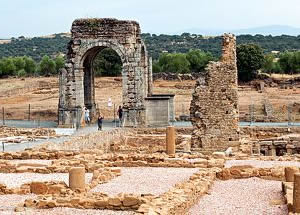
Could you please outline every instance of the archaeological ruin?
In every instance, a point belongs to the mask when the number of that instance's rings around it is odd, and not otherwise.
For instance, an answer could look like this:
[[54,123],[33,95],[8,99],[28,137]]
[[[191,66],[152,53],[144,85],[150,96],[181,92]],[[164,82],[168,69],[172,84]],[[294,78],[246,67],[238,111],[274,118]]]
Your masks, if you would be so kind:
[[234,35],[228,34],[223,35],[223,53],[220,62],[210,62],[206,69],[206,73],[197,80],[190,108],[191,120],[194,127],[192,139],[192,147],[210,151],[218,150],[222,151],[231,146],[235,146],[239,145],[239,127],[238,98],[237,68],[236,57],[236,39]]
[[[223,34],[223,53],[220,62],[210,62],[202,75],[194,82],[189,82],[190,89],[194,89],[190,109],[192,125],[172,124],[175,119],[175,95],[165,93],[166,91],[154,91],[152,72],[152,61],[141,38],[139,23],[132,21],[122,21],[114,19],[77,19],[72,24],[72,38],[68,47],[67,62],[60,74],[59,99],[59,125],[64,128],[17,128],[6,126],[0,126],[0,145],[3,149],[0,153],[0,214],[55,214],[148,215],[200,215],[222,214],[226,215],[255,214],[300,214],[300,127],[239,126],[238,92],[236,52],[236,37],[231,34]],[[82,122],[83,108],[87,107],[94,118],[102,108],[96,105],[94,72],[92,68],[94,57],[105,47],[113,49],[120,57],[123,63],[122,80],[124,116],[124,127],[107,127],[99,132],[95,125],[79,128],[65,128]],[[260,91],[269,90],[267,86],[260,85]],[[119,86],[121,90],[121,80],[118,76]],[[177,101],[182,102],[177,93]]]
[[[166,95],[157,96],[152,99],[152,60],[148,56],[146,47],[141,38],[141,32],[139,24],[134,21],[125,21],[114,19],[78,19],[73,22],[71,31],[72,35],[71,40],[68,45],[67,59],[65,67],[60,74],[59,107],[59,124],[62,126],[69,126],[75,123],[79,126],[82,118],[82,112],[84,107],[88,108],[91,114],[91,118],[94,119],[97,113],[97,109],[102,107],[96,107],[94,75],[92,68],[93,61],[97,54],[104,48],[112,48],[120,57],[123,65],[122,70],[122,83],[123,87],[122,98],[124,117],[123,122],[126,127],[148,126],[155,125],[168,125],[169,119],[168,115],[173,113],[168,106],[172,107],[173,97]],[[163,114],[167,114],[163,122],[159,116],[155,115],[156,111],[151,108],[158,108],[165,110]],[[147,102],[144,101],[147,97]]]

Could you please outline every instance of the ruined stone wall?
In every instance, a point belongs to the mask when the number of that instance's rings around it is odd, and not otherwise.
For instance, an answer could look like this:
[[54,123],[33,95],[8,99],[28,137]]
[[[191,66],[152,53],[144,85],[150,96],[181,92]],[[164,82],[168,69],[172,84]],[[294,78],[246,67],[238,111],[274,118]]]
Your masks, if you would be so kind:
[[192,147],[210,151],[223,150],[230,146],[238,144],[239,138],[238,130],[239,126],[238,101],[237,66],[236,61],[236,39],[234,35],[228,34],[223,35],[223,54],[221,60],[218,62],[210,62],[207,67],[204,75],[197,80],[192,98],[190,110],[193,127],[192,140]]
[[72,118],[81,119],[82,109],[85,105],[89,108],[92,114],[96,112],[94,80],[94,75],[92,69],[92,63],[97,54],[104,48],[111,48],[120,56],[123,66],[122,74],[123,86],[123,98],[124,116],[125,125],[130,126],[134,126],[144,124],[145,118],[144,98],[147,96],[149,72],[148,59],[146,47],[141,39],[141,32],[139,24],[134,21],[125,21],[114,19],[78,19],[73,22],[71,31],[72,37],[68,45],[67,61],[65,67],[61,72],[60,77],[59,124],[71,124]]

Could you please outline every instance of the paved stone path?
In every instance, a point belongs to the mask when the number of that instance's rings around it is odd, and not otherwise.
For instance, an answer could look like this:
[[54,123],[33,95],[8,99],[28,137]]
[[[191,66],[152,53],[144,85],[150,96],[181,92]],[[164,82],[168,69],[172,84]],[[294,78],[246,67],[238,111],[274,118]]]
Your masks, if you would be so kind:
[[[30,148],[38,146],[50,141],[54,143],[62,143],[72,138],[73,137],[90,134],[91,133],[96,132],[98,128],[96,124],[91,124],[91,125],[81,128],[76,131],[75,129],[74,133],[68,136],[64,136],[62,137],[35,141],[23,143],[11,144],[5,144],[5,151],[10,152],[22,151],[26,149],[26,148]],[[115,129],[115,124],[110,121],[105,121],[103,125],[103,129],[104,131],[111,130]],[[60,132],[64,133],[63,129],[57,128],[58,132]],[[70,132],[69,129],[67,132],[71,133]]]

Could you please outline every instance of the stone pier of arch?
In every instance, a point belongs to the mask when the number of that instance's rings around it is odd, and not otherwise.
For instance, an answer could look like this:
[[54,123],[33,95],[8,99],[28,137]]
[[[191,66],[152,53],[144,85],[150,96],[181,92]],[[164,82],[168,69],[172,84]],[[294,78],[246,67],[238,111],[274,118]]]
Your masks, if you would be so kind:
[[[91,118],[95,118],[97,113],[95,99],[94,76],[92,69],[92,63],[97,54],[104,48],[111,48],[119,55],[123,65],[122,70],[122,96],[124,116],[123,117],[123,125],[127,127],[139,127],[157,125],[163,126],[169,124],[170,119],[174,119],[174,112],[173,95],[168,95],[152,96],[153,89],[152,76],[152,60],[148,56],[147,50],[145,45],[141,38],[141,32],[139,24],[135,21],[125,21],[114,19],[78,19],[73,22],[71,31],[72,35],[71,40],[68,45],[68,49],[65,68],[60,71],[60,84],[58,114],[60,126],[70,127],[76,124],[76,128],[81,126],[84,106],[89,109]],[[164,113],[168,115],[163,118],[155,114],[158,107],[163,107]]]

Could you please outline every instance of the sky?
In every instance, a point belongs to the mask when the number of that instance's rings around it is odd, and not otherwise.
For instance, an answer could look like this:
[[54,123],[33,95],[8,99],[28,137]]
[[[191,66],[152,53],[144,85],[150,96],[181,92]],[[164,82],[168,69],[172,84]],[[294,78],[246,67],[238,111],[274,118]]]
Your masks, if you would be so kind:
[[47,35],[55,33],[69,32],[73,20],[77,18],[113,18],[135,20],[139,22],[143,33],[171,34],[193,28],[206,29],[239,29],[264,26],[269,25],[287,25],[300,28],[300,0],[197,0],[1,0],[0,9],[0,38],[6,38],[22,36],[29,37]]

